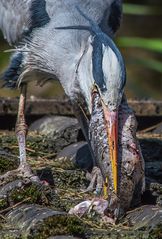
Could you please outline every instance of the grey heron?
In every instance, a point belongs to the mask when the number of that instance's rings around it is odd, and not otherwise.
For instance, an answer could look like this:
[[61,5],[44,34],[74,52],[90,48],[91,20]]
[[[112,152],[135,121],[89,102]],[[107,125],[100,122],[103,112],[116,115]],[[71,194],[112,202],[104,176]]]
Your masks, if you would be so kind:
[[[118,133],[118,125],[119,107],[122,101],[126,75],[123,59],[118,49],[112,39],[114,34],[120,25],[122,0],[51,0],[12,0],[0,0],[0,27],[6,39],[10,45],[16,46],[10,65],[3,76],[6,86],[13,88],[19,86],[21,90],[16,128],[20,154],[20,163],[19,170],[28,176],[34,177],[26,161],[25,141],[27,128],[25,121],[24,112],[27,84],[33,77],[41,83],[50,80],[59,80],[66,94],[70,99],[72,103],[95,162],[100,168],[106,189],[105,195],[108,194],[111,202],[110,206],[114,204],[114,212],[117,206],[120,176],[118,157]],[[141,182],[143,175],[143,173],[134,184]],[[101,129],[101,135],[98,133]]]

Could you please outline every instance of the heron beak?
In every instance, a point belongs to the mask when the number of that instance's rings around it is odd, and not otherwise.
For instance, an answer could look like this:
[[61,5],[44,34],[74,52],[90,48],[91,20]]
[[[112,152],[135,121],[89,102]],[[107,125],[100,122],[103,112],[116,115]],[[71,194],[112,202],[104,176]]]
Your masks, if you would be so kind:
[[[95,117],[93,120],[95,120],[96,127],[100,126],[97,124],[102,124],[104,125],[105,133],[107,139],[107,143],[109,155],[108,159],[111,165],[111,170],[108,175],[108,173],[107,168],[105,171],[103,166],[102,171],[102,173],[105,181],[104,190],[104,197],[108,199],[108,187],[112,187],[113,192],[117,195],[118,189],[118,110],[114,111],[110,111],[101,96],[97,85],[94,85],[94,87],[92,91],[92,108],[93,113],[94,113],[98,112]],[[98,143],[95,144],[95,148],[92,150],[96,150],[97,153],[98,144],[99,143],[103,144],[102,138],[103,140],[104,138],[104,131],[103,131],[98,134],[99,135],[99,139]],[[101,106],[103,114],[101,118],[100,119],[101,114],[99,112],[101,112],[100,110],[100,106]],[[99,148],[104,148],[106,145],[103,145]],[[97,141],[97,136],[95,134],[95,137]],[[91,130],[94,131],[93,127]],[[96,104],[96,102],[98,103],[100,104]],[[100,155],[97,156],[100,157]],[[104,143],[105,144],[105,140]]]
[[117,194],[118,186],[118,111],[109,111],[106,105],[105,105],[103,101],[102,104],[104,115],[106,126],[107,133],[108,137],[108,141],[110,158],[112,169],[112,177],[114,189],[115,194]]

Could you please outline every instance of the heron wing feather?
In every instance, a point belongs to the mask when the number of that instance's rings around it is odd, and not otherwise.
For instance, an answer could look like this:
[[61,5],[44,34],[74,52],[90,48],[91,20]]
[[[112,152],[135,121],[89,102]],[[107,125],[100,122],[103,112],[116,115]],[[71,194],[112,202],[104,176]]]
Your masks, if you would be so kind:
[[4,37],[8,42],[11,45],[15,44],[20,41],[23,37],[31,32],[33,28],[37,27],[41,27],[49,21],[49,17],[46,11],[46,9],[45,4],[46,4],[45,0],[6,0],[0,0],[0,29],[2,30]]
[[[55,0],[46,0],[46,9],[50,17],[52,18],[57,16],[58,12],[64,11],[64,12],[68,11],[75,12],[75,8],[76,6],[80,8],[87,16],[91,17],[92,20],[96,21],[104,32],[110,35],[111,34],[113,35],[118,29],[120,25],[122,13],[122,0],[72,0],[68,1],[64,0],[60,0],[59,2]],[[78,12],[74,15],[77,16]]]

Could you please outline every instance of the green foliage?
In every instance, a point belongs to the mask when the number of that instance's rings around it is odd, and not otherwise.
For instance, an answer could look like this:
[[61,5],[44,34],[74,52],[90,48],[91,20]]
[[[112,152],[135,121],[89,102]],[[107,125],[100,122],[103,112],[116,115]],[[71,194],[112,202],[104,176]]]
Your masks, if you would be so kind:
[[120,47],[134,47],[141,48],[145,50],[153,51],[158,53],[162,53],[162,39],[148,39],[140,37],[120,37],[117,42]]
[[150,59],[139,57],[134,57],[133,61],[131,62],[133,63],[143,65],[145,67],[160,73],[162,73],[162,62],[154,59]]
[[[137,48],[147,51],[149,51],[152,53],[157,53],[154,55],[150,54],[150,56],[146,58],[147,57],[139,56],[134,55],[136,56],[130,61],[136,64],[140,64],[141,65],[157,72],[162,73],[162,65],[161,61],[157,60],[157,55],[162,53],[162,38],[148,38],[133,36],[130,37],[126,36],[122,36],[117,39],[117,43],[119,47],[124,49]],[[162,8],[154,4],[150,5],[148,1],[148,4],[142,5],[141,4],[125,3],[123,6],[123,11],[125,16],[130,15],[133,17],[134,21],[136,21],[136,18],[140,16],[141,17],[146,17],[148,18],[148,22],[150,21],[151,23],[152,16],[162,16]],[[139,34],[143,33],[142,32],[139,24]]]
[[[138,48],[144,50],[149,51],[160,54],[162,53],[162,39],[148,39],[140,37],[119,37],[117,41],[119,47],[124,48]],[[132,61],[133,63],[142,65],[145,67],[150,69],[151,70],[158,71],[156,72],[162,73],[162,62],[156,59],[155,60],[156,56],[150,56],[150,59],[142,57],[143,56],[135,56]]]
[[123,6],[123,11],[125,14],[140,15],[162,15],[162,11],[161,8],[160,8],[156,6],[140,5],[139,4],[125,3]]
[[126,64],[127,74],[127,79],[126,92],[127,96],[132,98],[136,97],[143,98],[154,98],[158,100],[162,100],[161,90],[162,92],[162,30],[161,26],[162,16],[162,4],[161,0],[140,0],[142,1],[134,0],[124,0],[123,9],[123,15],[122,26],[120,30],[118,35],[115,40],[121,51],[124,58]]

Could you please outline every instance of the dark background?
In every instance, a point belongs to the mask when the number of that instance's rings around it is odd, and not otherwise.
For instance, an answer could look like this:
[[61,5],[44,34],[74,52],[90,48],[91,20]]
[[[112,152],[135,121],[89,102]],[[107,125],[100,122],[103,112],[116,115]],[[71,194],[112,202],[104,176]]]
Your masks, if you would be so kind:
[[[127,80],[126,93],[129,98],[140,98],[144,99],[149,98],[162,100],[162,0],[125,0],[123,8],[124,10],[124,14],[121,27],[116,36],[116,42],[120,49],[124,57],[126,63],[127,73]],[[31,95],[48,98],[59,97],[63,94],[60,85],[57,83],[50,83],[41,88],[36,86],[35,87],[36,83],[31,83],[29,87],[30,89],[28,94]],[[11,54],[7,53],[2,52],[10,47],[8,45],[3,39],[2,34],[0,34],[0,72],[3,72],[7,65]],[[4,97],[14,96],[18,96],[19,92],[15,90],[0,89],[0,96],[6,96]]]

